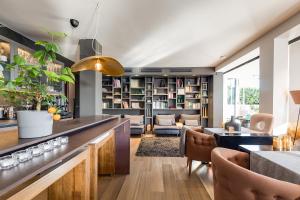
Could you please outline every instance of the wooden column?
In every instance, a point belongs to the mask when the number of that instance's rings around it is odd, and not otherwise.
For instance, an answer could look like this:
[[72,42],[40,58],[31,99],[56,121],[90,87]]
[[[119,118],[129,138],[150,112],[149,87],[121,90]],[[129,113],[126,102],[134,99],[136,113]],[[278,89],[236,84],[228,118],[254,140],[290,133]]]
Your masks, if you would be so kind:
[[130,172],[130,123],[128,120],[127,122],[116,128],[115,128],[116,148],[116,168],[115,170],[116,174],[129,174]]
[[89,150],[85,150],[73,158],[62,164],[48,173],[34,181],[30,184],[19,191],[15,193],[11,196],[6,199],[11,200],[39,200],[43,199],[44,200],[48,199],[54,200],[63,199],[74,200],[72,199],[88,200],[90,199],[89,190],[89,177],[90,179],[89,170],[90,166],[89,155]]
[[90,196],[92,200],[96,200],[98,197],[98,175],[101,174],[109,174],[113,175],[115,172],[115,133],[113,130],[107,132],[98,138],[96,138],[93,142],[89,144],[90,154],[90,172],[91,176],[90,183]]

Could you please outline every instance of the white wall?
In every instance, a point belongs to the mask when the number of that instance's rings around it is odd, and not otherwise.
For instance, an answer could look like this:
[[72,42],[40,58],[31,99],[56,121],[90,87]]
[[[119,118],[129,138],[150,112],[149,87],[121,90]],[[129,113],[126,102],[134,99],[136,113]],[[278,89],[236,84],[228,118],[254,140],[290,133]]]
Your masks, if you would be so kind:
[[223,73],[215,73],[213,77],[213,127],[220,127],[223,121],[223,106],[222,102],[223,96]]
[[[296,41],[298,42],[292,43],[289,47],[289,71],[290,69],[289,76],[290,76],[289,83],[289,89],[292,90],[300,90],[300,41]],[[296,122],[299,108],[299,106],[294,104],[293,100],[290,97],[289,104],[289,122]]]
[[274,53],[273,76],[273,111],[275,128],[274,130],[274,134],[285,134],[287,129],[288,121],[288,109],[289,87],[289,57],[288,38],[284,37],[279,37],[274,40]]
[[[285,97],[277,96],[284,91],[281,90],[274,92],[278,88],[274,88],[274,82],[279,81],[278,84],[283,80],[279,80],[278,71],[274,74],[274,70],[278,70],[281,66],[284,69],[288,70],[288,65],[275,65],[275,62],[280,62],[274,58],[275,49],[274,42],[275,38],[277,38],[300,23],[300,13],[298,12],[297,14],[290,18],[285,22],[278,26],[255,41],[245,47],[215,68],[217,72],[239,58],[256,49],[259,48],[260,52],[260,108],[260,112],[273,113],[277,115],[279,114],[281,109],[278,109],[278,107],[283,106],[282,103],[284,98],[286,99],[288,94],[286,90]],[[276,115],[276,122],[275,126],[280,126],[286,123],[286,119]],[[282,99],[279,101],[275,100],[280,97]],[[276,66],[276,68],[273,67]]]

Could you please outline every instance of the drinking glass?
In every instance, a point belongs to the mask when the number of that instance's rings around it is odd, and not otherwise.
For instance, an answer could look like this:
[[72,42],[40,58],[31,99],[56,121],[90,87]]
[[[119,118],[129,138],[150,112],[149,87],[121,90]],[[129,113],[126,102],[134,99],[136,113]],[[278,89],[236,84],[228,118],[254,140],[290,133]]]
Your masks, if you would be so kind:
[[61,145],[61,141],[59,136],[58,138],[56,138],[52,140],[49,141],[53,141],[52,142],[54,148],[59,148]]
[[15,157],[11,155],[9,155],[7,156],[1,157],[0,160],[0,169],[9,169],[14,167],[18,165],[19,163],[18,159]]
[[41,144],[44,150],[44,152],[48,152],[53,150],[54,149],[53,142],[52,140],[45,142]]
[[283,142],[282,137],[278,136],[277,137],[273,137],[273,148],[277,150],[282,150],[283,146]]
[[27,148],[26,150],[21,150],[16,152],[11,155],[16,158],[17,158],[19,162],[25,162],[32,159],[32,155],[31,150],[30,152]]
[[67,136],[62,136],[61,138],[60,136],[61,144],[67,144],[69,141]]
[[27,149],[30,151],[31,151],[32,156],[35,157],[42,155],[44,152],[44,150],[43,145],[36,145],[38,146],[34,146]]

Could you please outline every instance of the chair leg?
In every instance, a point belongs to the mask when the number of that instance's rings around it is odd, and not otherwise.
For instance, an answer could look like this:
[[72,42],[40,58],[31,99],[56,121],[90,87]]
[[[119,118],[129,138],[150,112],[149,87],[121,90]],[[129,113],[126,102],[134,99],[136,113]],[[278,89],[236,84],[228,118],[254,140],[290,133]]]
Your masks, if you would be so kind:
[[193,160],[189,160],[189,164],[188,162],[189,168],[189,177],[191,175],[192,161]]

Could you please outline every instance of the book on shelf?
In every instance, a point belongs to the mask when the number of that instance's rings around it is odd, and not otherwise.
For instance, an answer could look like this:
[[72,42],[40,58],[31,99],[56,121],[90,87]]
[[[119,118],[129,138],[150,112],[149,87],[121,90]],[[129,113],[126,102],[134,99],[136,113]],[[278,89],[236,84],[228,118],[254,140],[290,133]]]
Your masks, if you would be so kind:
[[186,108],[189,109],[200,109],[201,107],[201,103],[199,103],[187,102],[186,104]]
[[118,79],[114,79],[113,82],[113,87],[116,88],[121,88],[121,81]]
[[176,82],[177,87],[184,87],[184,83],[183,79],[177,79]]
[[137,102],[132,102],[131,105],[132,108],[135,109],[140,109],[141,108],[139,103]]
[[178,89],[177,92],[178,95],[184,95],[185,94],[185,90],[182,88],[180,89]]
[[128,102],[127,101],[123,101],[122,104],[123,104],[123,108],[128,109],[129,107]]
[[208,87],[207,83],[202,83],[202,90],[207,90],[208,88]]
[[156,109],[167,109],[168,107],[168,103],[166,102],[157,101],[153,101],[153,108]]
[[202,107],[201,114],[201,115],[203,118],[207,118],[208,117],[208,113],[207,109],[208,111],[207,107]]
[[133,88],[137,88],[144,87],[144,85],[143,85],[141,80],[137,79],[131,79],[130,83],[130,87]]
[[114,101],[113,102],[117,104],[121,103],[123,101],[120,99],[114,99]]
[[103,108],[106,109],[111,107],[109,103],[107,102],[103,102]]

